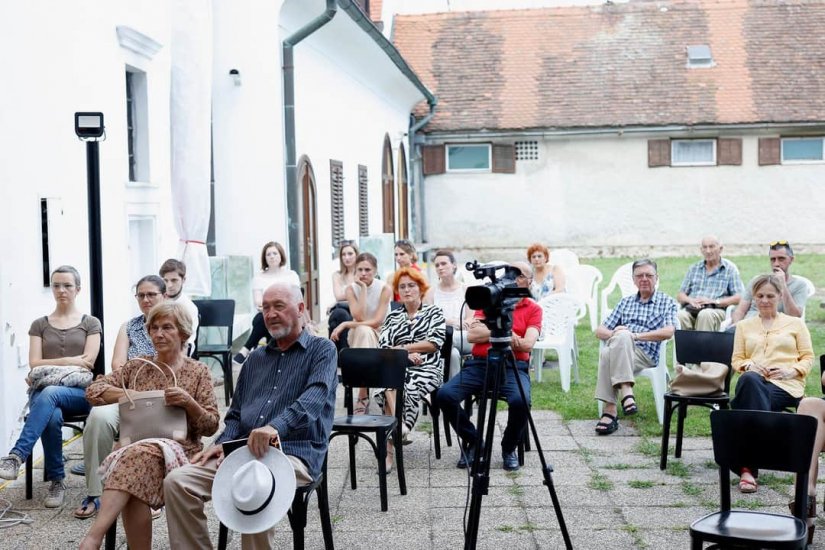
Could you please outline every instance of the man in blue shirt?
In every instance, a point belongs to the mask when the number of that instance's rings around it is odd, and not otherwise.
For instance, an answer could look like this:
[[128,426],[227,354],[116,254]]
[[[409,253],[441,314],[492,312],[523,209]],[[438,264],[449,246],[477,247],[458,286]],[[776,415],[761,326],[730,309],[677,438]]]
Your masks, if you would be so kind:
[[595,398],[604,402],[603,414],[595,428],[598,435],[608,435],[618,430],[616,395],[622,395],[621,403],[624,415],[633,415],[639,410],[633,394],[634,375],[643,369],[654,367],[658,361],[661,342],[672,337],[675,331],[677,306],[672,298],[655,290],[658,278],[656,263],[649,259],[642,259],[634,262],[632,266],[633,281],[638,290],[637,294],[623,298],[595,332],[596,336],[606,344],[601,349]]
[[688,270],[676,299],[683,307],[678,313],[680,328],[685,330],[718,331],[726,315],[726,308],[739,303],[744,288],[737,268],[733,263],[721,257],[723,246],[716,236],[707,236],[702,240],[701,249],[704,259],[692,265]]
[[[334,416],[335,394],[337,383],[337,356],[334,344],[329,340],[315,336],[303,328],[304,303],[299,287],[277,282],[265,290],[262,303],[263,319],[272,338],[269,344],[250,353],[241,371],[233,399],[225,418],[225,429],[212,446],[195,456],[190,464],[169,473],[163,482],[171,548],[212,548],[203,508],[206,501],[210,499],[213,479],[223,457],[222,442],[247,437],[250,452],[260,459],[271,445],[279,445],[293,465],[298,486],[309,484],[321,471]],[[244,549],[273,548],[274,528],[262,533],[241,536]]]

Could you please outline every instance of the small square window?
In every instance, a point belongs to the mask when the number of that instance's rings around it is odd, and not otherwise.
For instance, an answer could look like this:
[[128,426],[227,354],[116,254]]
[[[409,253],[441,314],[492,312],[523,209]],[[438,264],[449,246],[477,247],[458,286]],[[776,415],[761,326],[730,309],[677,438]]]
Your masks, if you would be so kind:
[[491,158],[491,148],[489,144],[466,144],[462,145],[447,145],[447,171],[490,171],[492,163]]
[[716,165],[716,139],[697,139],[695,140],[671,140],[671,166],[705,166]]
[[824,150],[822,137],[817,137],[813,138],[782,138],[782,163],[788,163],[821,162],[825,159],[823,155]]

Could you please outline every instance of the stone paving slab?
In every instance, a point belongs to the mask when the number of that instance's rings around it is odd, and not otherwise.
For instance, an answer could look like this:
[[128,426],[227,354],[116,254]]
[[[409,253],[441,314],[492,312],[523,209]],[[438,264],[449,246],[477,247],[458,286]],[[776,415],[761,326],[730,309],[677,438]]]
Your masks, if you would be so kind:
[[[682,459],[675,459],[670,453],[668,471],[659,471],[658,438],[641,437],[630,423],[622,421],[620,432],[604,438],[593,434],[594,420],[562,422],[557,414],[547,411],[533,412],[546,460],[554,466],[552,479],[574,547],[623,549],[688,547],[688,524],[719,507],[718,472],[713,464],[710,438],[685,438]],[[388,477],[388,512],[380,512],[376,459],[370,446],[362,441],[356,447],[358,489],[350,488],[347,439],[337,437],[330,446],[328,479],[335,543],[338,549],[378,547],[443,550],[463,548],[465,512],[469,482],[467,472],[454,467],[459,455],[457,441],[449,448],[442,433],[442,459],[435,459],[430,417],[422,416],[419,428],[413,432],[413,443],[403,448],[408,494],[399,493],[397,471]],[[503,410],[497,418],[488,496],[483,497],[478,549],[555,549],[564,547],[560,528],[535,450],[527,453],[525,467],[516,474],[502,471],[498,443],[507,415]],[[0,489],[0,497],[11,501],[15,509],[28,512],[33,522],[0,531],[0,548],[48,550],[74,548],[91,523],[73,519],[71,512],[85,493],[83,478],[69,475],[65,507],[48,511],[40,506],[47,486],[42,481],[42,465],[36,466],[34,474],[34,499],[26,502],[22,477]],[[765,481],[756,495],[742,495],[732,486],[733,505],[784,514],[791,490],[789,478],[779,475],[763,477]],[[305,548],[323,548],[316,498],[309,506]],[[165,516],[153,523],[153,548],[169,549]],[[291,532],[286,521],[281,522],[276,540],[276,548],[291,548]],[[81,457],[81,441],[66,446],[69,468]],[[218,524],[209,503],[206,508],[213,540],[217,540]],[[819,519],[815,543],[825,545],[825,519]],[[119,548],[127,548],[122,526],[118,530]],[[240,549],[240,537],[235,536],[228,547]]]

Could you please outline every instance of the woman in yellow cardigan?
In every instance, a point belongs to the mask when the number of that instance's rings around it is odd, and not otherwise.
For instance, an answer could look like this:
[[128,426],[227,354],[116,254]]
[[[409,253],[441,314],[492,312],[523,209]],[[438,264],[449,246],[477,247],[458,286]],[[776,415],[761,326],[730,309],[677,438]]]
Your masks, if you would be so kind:
[[[803,320],[777,311],[777,307],[782,295],[783,281],[771,274],[758,277],[752,285],[752,295],[757,305],[759,315],[737,323],[732,361],[733,368],[740,373],[731,405],[733,409],[781,411],[788,407],[797,407],[804,393],[806,377],[811,369],[814,358],[810,334]],[[745,494],[757,491],[756,472],[744,466],[740,473],[739,490]]]

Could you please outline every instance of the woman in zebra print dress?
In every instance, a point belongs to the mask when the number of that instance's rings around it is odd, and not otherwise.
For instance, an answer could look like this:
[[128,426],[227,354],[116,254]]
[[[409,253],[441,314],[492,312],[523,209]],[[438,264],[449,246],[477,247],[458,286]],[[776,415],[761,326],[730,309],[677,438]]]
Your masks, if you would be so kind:
[[[443,377],[442,371],[443,367],[440,351],[445,339],[446,323],[442,310],[437,306],[422,303],[423,297],[429,288],[425,278],[419,271],[411,267],[404,267],[395,272],[392,289],[399,294],[403,307],[392,311],[387,316],[380,330],[379,344],[382,348],[405,349],[409,354],[409,365],[406,372],[404,395],[402,432],[405,440],[414,426],[419,414],[421,400],[441,384]],[[385,414],[391,415],[395,413],[395,391],[383,390],[376,396],[379,403],[383,405]],[[388,452],[388,466],[391,466],[392,454]]]

